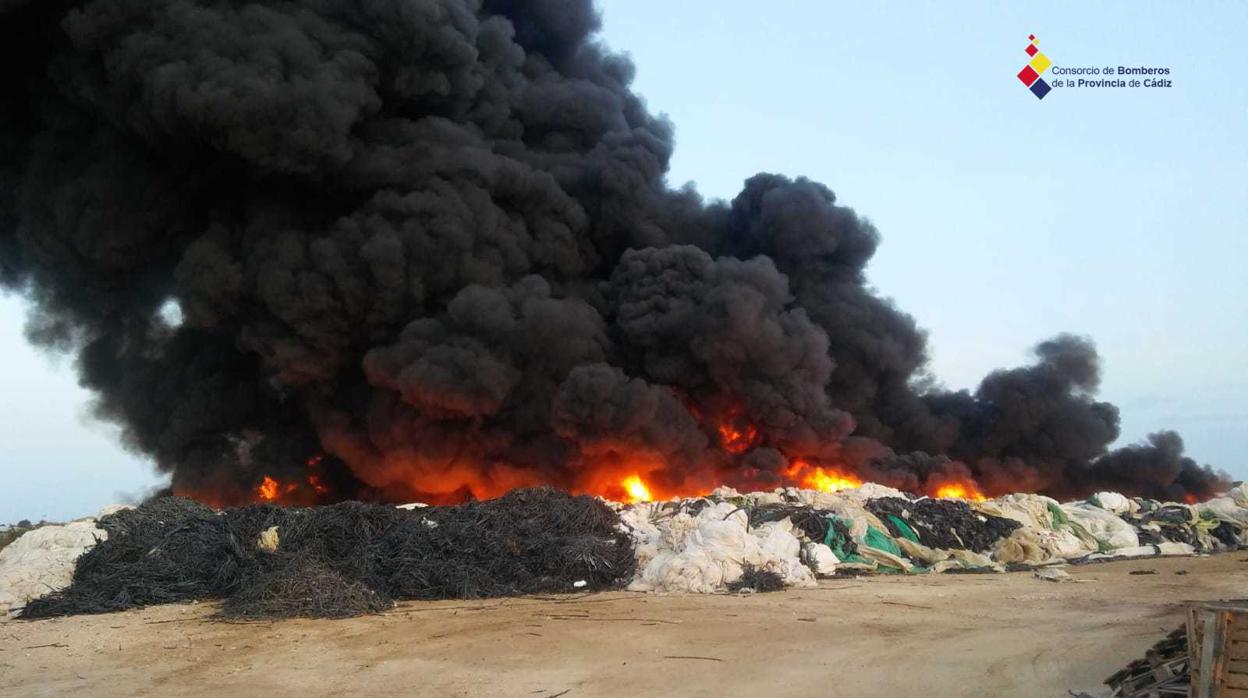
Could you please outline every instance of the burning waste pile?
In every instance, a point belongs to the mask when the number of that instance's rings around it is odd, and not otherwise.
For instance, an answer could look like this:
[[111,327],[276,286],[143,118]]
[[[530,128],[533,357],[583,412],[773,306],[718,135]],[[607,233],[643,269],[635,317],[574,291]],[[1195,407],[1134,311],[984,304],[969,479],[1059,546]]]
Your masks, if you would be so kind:
[[341,617],[381,611],[404,599],[474,598],[626,588],[635,591],[710,593],[814,586],[822,576],[881,573],[996,572],[1119,558],[1216,552],[1248,546],[1248,484],[1199,505],[1164,503],[1104,491],[1085,501],[1062,504],[1041,495],[1015,494],[991,500],[916,498],[877,484],[833,492],[788,488],[745,494],[724,487],[704,497],[625,504],[543,488],[516,490],[495,500],[450,506],[393,506],[350,502],[324,507],[298,508],[261,504],[216,510],[183,498],[162,498],[103,516],[96,522],[99,542],[68,541],[37,589],[4,581],[39,576],[20,573],[37,565],[21,552],[22,538],[0,553],[0,590],[23,618],[107,612],[154,604],[203,599],[224,599],[219,614],[225,617]]
[[0,285],[33,304],[26,336],[42,347],[75,354],[81,384],[94,392],[96,415],[120,425],[126,445],[149,456],[170,481],[170,493],[221,507],[263,500],[305,506],[345,501],[454,503],[495,498],[517,488],[543,486],[620,500],[622,480],[638,472],[658,499],[700,495],[726,485],[743,492],[810,486],[841,476],[938,497],[947,483],[970,483],[990,497],[1025,490],[1066,500],[1108,490],[1160,500],[1198,502],[1230,487],[1226,474],[1187,458],[1179,435],[1163,430],[1139,445],[1111,448],[1121,435],[1118,408],[1098,399],[1102,362],[1091,339],[1062,334],[1038,342],[1027,364],[989,372],[973,390],[944,390],[929,374],[927,336],[916,321],[869,285],[866,270],[882,239],[872,224],[817,181],[768,173],[749,176],[732,200],[706,200],[691,186],[668,185],[675,127],[632,91],[633,64],[601,41],[599,16],[590,0],[395,0],[391,2],[4,0],[0,10],[0,146]]
[[[0,267],[0,285],[33,303],[26,335],[40,346],[76,354],[80,382],[96,395],[96,415],[120,425],[127,446],[147,454],[170,482],[168,498],[0,550],[0,590],[14,607],[54,587],[62,590],[26,605],[27,616],[106,610],[185,598],[223,598],[228,615],[336,615],[377,610],[394,599],[465,597],[620,586],[665,592],[804,585],[834,572],[986,570],[1100,556],[1201,551],[1243,544],[1243,504],[1226,474],[1185,456],[1181,437],[1166,430],[1119,449],[1119,409],[1098,399],[1102,360],[1090,338],[1061,334],[1036,343],[1029,364],[989,372],[974,390],[947,391],[930,378],[925,331],[866,281],[881,234],[826,186],[802,177],[756,173],[729,202],[668,185],[675,128],[632,91],[633,64],[600,41],[600,17],[589,0],[395,0],[391,2],[0,0],[0,91]],[[406,512],[385,505],[415,501],[438,505]],[[86,537],[101,541],[73,564]],[[1058,504],[1109,490],[1092,503]]]
[[1239,549],[1248,544],[1248,485],[1240,484],[1225,495],[1197,505],[1165,503],[1103,491],[1084,501],[1065,503],[1037,494],[1013,494],[990,500],[916,498],[883,486],[870,484],[834,492],[789,488],[743,495],[725,487],[706,497],[624,507],[621,516],[637,544],[638,574],[628,588],[640,591],[718,592],[734,585],[745,572],[765,571],[778,577],[788,586],[812,586],[816,578],[835,574],[890,573],[996,572],[1121,558],[1192,554]]

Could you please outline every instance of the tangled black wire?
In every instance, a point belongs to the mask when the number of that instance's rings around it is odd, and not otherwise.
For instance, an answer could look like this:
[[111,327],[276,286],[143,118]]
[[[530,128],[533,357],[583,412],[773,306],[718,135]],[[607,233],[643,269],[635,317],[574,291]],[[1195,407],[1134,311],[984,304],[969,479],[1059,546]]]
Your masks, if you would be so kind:
[[[198,599],[224,599],[220,614],[228,618],[343,617],[385,610],[397,599],[475,598],[613,588],[628,582],[636,568],[632,545],[615,512],[598,500],[545,488],[516,490],[499,499],[453,506],[402,510],[390,506],[355,502],[303,509],[255,505],[216,511],[187,499],[163,498],[100,519],[109,537],[81,556],[69,588],[30,602],[21,615],[26,618],[109,612],[141,606]],[[273,551],[257,544],[262,533],[275,526],[278,544]]]

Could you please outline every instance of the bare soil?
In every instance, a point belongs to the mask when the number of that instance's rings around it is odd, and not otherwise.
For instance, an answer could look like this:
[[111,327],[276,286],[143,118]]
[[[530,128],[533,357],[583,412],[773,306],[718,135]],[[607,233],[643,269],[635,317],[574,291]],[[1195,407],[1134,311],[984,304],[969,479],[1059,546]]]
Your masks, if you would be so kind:
[[238,624],[212,620],[215,604],[171,605],[117,614],[0,623],[0,695],[342,695],[360,693],[444,696],[784,696],[1066,696],[1069,689],[1103,693],[1100,682],[1181,622],[1185,601],[1248,597],[1248,553],[1230,553],[1212,557],[1140,560],[1067,568],[1077,582],[1051,583],[1025,573],[824,580],[818,589],[740,596],[661,596],[619,592],[576,596],[406,603],[383,615],[344,620],[301,620]]

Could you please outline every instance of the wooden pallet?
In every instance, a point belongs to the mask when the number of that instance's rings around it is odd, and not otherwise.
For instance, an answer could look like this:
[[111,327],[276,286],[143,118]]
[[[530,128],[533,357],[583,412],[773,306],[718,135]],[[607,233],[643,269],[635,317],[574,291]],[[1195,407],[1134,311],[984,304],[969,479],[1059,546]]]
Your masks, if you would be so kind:
[[1226,603],[1193,604],[1189,607],[1187,623],[1188,650],[1191,661],[1191,698],[1248,698],[1248,604],[1242,602]]
[[1180,626],[1150,648],[1142,659],[1136,660],[1107,679],[1105,683],[1111,687],[1113,698],[1149,698],[1188,696],[1189,660],[1185,626]]

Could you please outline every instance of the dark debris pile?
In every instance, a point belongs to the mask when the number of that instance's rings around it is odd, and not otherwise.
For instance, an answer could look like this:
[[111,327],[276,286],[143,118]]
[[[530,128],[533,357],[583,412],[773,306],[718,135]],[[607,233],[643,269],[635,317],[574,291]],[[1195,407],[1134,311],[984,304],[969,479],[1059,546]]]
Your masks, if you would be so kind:
[[742,576],[737,580],[726,585],[729,592],[746,592],[765,593],[781,591],[786,587],[783,578],[776,572],[758,568],[748,564],[743,567]]
[[[355,502],[306,509],[256,505],[216,511],[187,499],[161,498],[99,520],[110,536],[79,558],[71,587],[28,603],[22,618],[110,612],[139,606],[200,599],[224,599],[221,615],[236,618],[283,617],[343,617],[384,610],[396,599],[478,598],[520,594],[610,589],[628,583],[636,565],[630,539],[618,529],[619,516],[599,500],[546,488],[516,490],[498,499],[455,506],[406,509]],[[262,532],[277,526],[278,546],[270,552],[257,545]]]
[[1008,536],[1022,524],[1011,519],[984,514],[976,511],[964,501],[948,499],[922,498],[913,501],[895,496],[870,500],[865,508],[887,525],[892,536],[899,537],[905,534],[889,515],[900,517],[908,524],[923,545],[940,549],[970,550],[979,553],[989,552],[997,541]]

